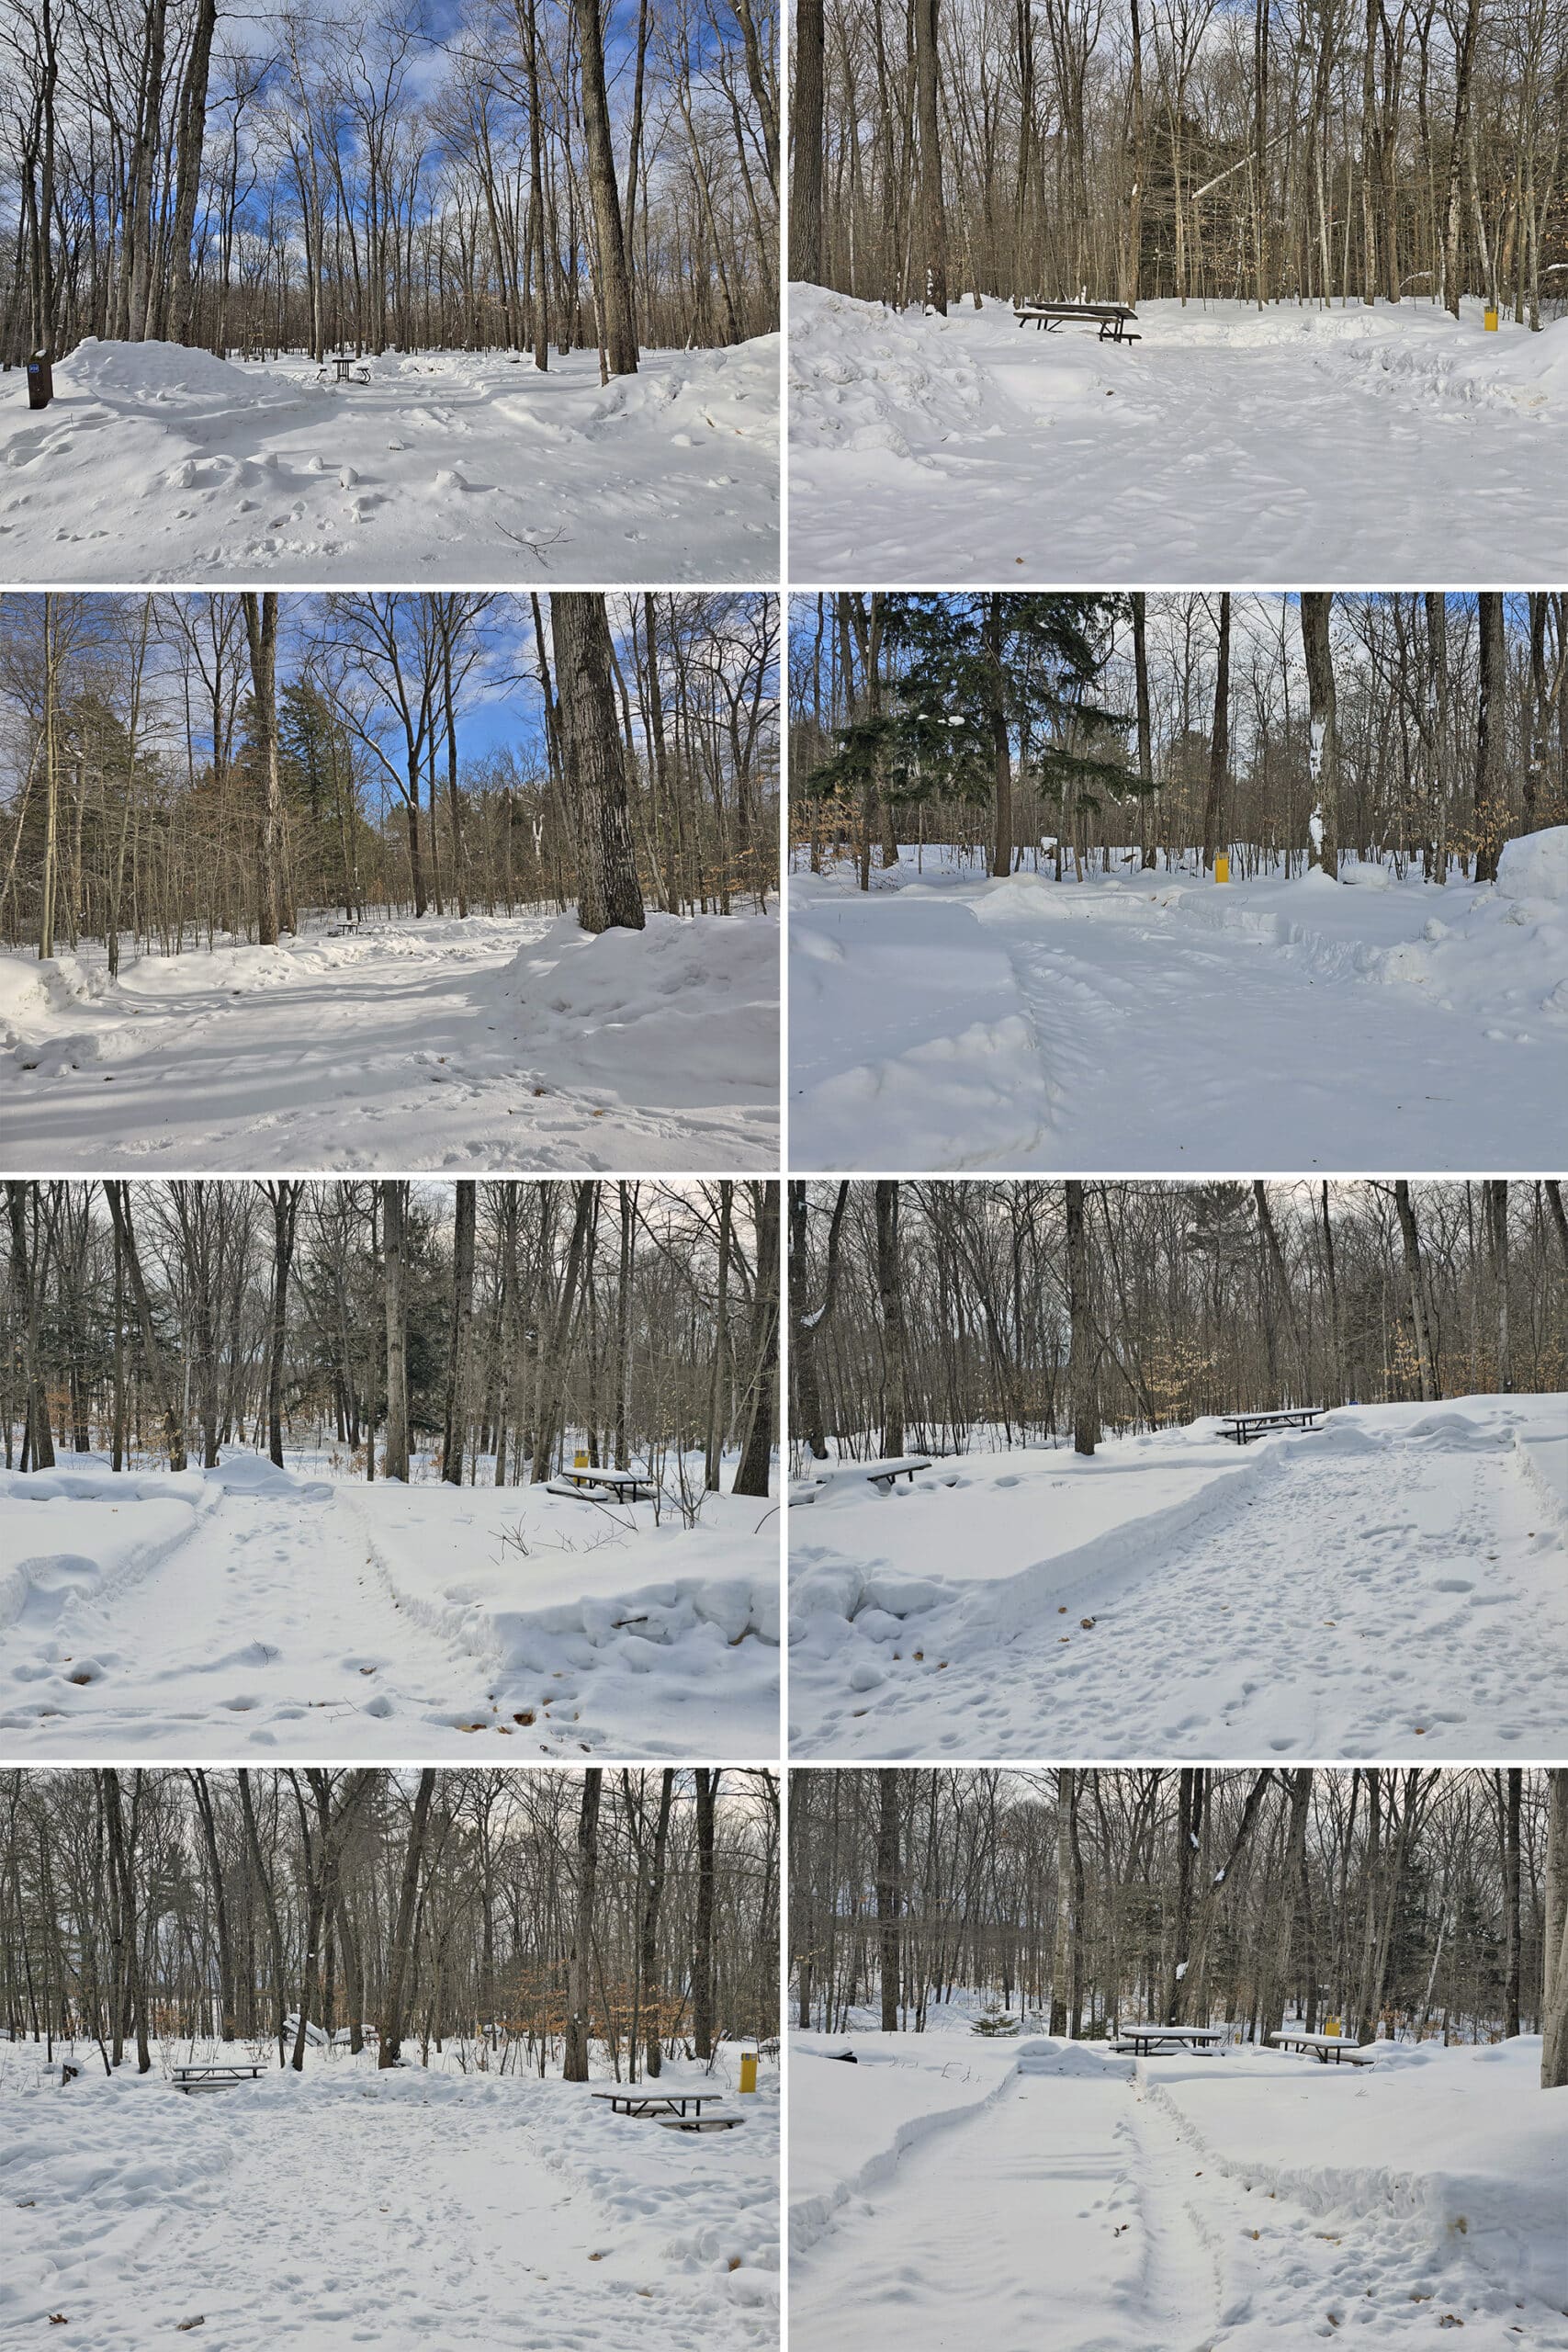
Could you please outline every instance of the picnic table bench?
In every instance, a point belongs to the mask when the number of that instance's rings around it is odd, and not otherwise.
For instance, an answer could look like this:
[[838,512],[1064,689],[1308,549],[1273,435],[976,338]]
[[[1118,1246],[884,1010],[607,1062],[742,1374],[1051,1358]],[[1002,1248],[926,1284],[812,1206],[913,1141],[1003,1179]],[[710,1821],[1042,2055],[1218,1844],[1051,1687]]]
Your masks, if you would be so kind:
[[1324,1416],[1325,1408],[1303,1408],[1255,1412],[1240,1412],[1222,1417],[1223,1424],[1222,1434],[1243,1446],[1256,1437],[1281,1429],[1312,1430]]
[[732,2114],[691,2117],[666,2114],[655,2118],[661,2127],[675,2131],[699,2133],[724,2131],[738,2127],[741,2120],[739,2116]]
[[897,1478],[906,1477],[912,1487],[915,1474],[933,1467],[930,1456],[904,1456],[863,1462],[845,1461],[813,1464],[807,1479],[798,1483],[791,1489],[790,1503],[796,1505],[813,1503],[823,1489],[841,1481],[864,1481],[886,1492],[891,1491]]
[[547,1482],[549,1491],[591,1498],[595,1490],[634,1502],[652,1497],[657,1488],[657,1480],[648,1471],[640,1471],[572,1466],[561,1469],[557,1478]]
[[186,2094],[237,2086],[245,2079],[258,2079],[266,2067],[261,2063],[231,2061],[216,2064],[197,2064],[175,2065],[173,2070],[173,2085],[175,2089]]
[[1032,322],[1043,333],[1054,332],[1060,323],[1082,321],[1098,323],[1100,342],[1111,341],[1120,344],[1142,339],[1134,330],[1137,315],[1134,310],[1125,304],[1030,300],[1013,303],[1014,314],[1021,328]]
[[608,2102],[612,2112],[642,2118],[686,2120],[688,2108],[694,2111],[693,2120],[700,2117],[704,2105],[714,2106],[724,2095],[714,2091],[695,2092],[682,2088],[652,2091],[645,2086],[632,2086],[593,2090],[592,2098]]
[[333,372],[333,381],[337,384],[347,384],[352,379],[368,385],[370,379],[368,367],[347,353],[329,354],[318,370],[318,380],[326,381],[329,364]]
[[1314,2057],[1322,2064],[1348,2064],[1362,2065],[1371,2063],[1371,2056],[1343,2036],[1314,2032],[1282,2030],[1269,2034],[1269,2043],[1283,2050],[1293,2050]]
[[1117,2052],[1126,2052],[1142,2058],[1170,2050],[1183,2050],[1201,2054],[1210,2054],[1230,2043],[1232,2036],[1230,2027],[1167,2026],[1144,2023],[1121,2027],[1112,2047]]

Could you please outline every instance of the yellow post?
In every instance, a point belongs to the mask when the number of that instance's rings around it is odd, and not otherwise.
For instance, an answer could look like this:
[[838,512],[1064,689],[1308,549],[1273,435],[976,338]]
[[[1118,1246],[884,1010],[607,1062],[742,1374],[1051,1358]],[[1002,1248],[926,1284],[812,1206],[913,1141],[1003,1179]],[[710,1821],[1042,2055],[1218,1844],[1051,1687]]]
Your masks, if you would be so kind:
[[1228,884],[1229,875],[1229,861],[1228,854],[1217,854],[1214,860],[1213,876],[1216,884]]
[[1340,2035],[1340,2021],[1337,2017],[1331,2017],[1325,2019],[1325,2031],[1326,2035],[1336,2037]]
[[740,2057],[739,2092],[743,2095],[755,2093],[757,2089],[758,2057],[755,2052],[743,2052]]
[[1499,313],[1495,306],[1487,306],[1483,312],[1483,331],[1490,333],[1498,332]]
[[587,1452],[580,1449],[575,1452],[573,1466],[578,1469],[585,1469],[590,1466]]

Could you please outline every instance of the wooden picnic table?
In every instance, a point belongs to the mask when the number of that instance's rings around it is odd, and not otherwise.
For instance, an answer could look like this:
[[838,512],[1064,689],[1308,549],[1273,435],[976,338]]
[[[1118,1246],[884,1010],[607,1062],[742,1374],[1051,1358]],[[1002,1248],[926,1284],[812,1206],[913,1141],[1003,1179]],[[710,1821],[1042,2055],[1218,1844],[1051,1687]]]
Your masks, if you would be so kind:
[[571,1466],[561,1470],[558,1476],[570,1490],[587,1495],[597,1489],[635,1502],[654,1494],[658,1483],[649,1472]]
[[1140,335],[1133,331],[1138,316],[1133,308],[1121,303],[1102,303],[1032,300],[1014,303],[1014,314],[1021,328],[1032,322],[1043,333],[1054,332],[1060,323],[1086,321],[1099,324],[1099,341],[1111,341],[1119,344],[1140,340]]
[[1280,2030],[1269,2034],[1269,2043],[1283,2050],[1294,2050],[1314,2057],[1322,2064],[1347,2064],[1363,2065],[1371,2063],[1371,2056],[1343,2036],[1315,2032]]
[[1121,2027],[1112,2049],[1131,2052],[1134,2056],[1146,2057],[1167,2050],[1187,2050],[1206,2055],[1229,2044],[1233,2030],[1228,2027],[1167,2026],[1145,2023]]
[[712,2106],[725,2095],[713,2091],[695,2092],[683,2088],[650,2090],[644,2086],[635,2086],[594,2090],[590,2096],[609,2103],[612,2112],[642,2118],[671,2116],[678,2120],[685,2118],[690,2108],[698,2118],[705,2104]]
[[188,2094],[194,2091],[210,2090],[237,2086],[245,2079],[258,2079],[266,2067],[260,2062],[243,2062],[235,2061],[214,2064],[192,2064],[174,2066],[173,2086],[176,2090]]
[[1242,1446],[1256,1437],[1281,1429],[1312,1430],[1323,1417],[1325,1408],[1302,1408],[1247,1413],[1242,1412],[1221,1417],[1224,1424],[1222,1434]]
[[367,384],[370,379],[368,367],[347,353],[328,354],[319,371],[319,379],[324,381],[329,363],[333,371],[333,381],[337,384],[346,384],[352,379]]

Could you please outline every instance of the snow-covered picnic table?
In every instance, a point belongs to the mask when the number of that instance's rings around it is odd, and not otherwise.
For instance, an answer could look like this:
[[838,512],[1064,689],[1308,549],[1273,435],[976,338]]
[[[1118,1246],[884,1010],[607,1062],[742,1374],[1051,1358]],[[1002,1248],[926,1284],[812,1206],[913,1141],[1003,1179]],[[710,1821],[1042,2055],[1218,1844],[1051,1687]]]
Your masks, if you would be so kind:
[[912,1487],[916,1472],[929,1470],[932,1465],[931,1457],[908,1455],[865,1461],[843,1461],[812,1464],[808,1477],[791,1489],[790,1501],[795,1505],[814,1502],[821,1489],[841,1482],[869,1483],[884,1491],[890,1491],[898,1477],[907,1477]]
[[1371,2063],[1371,2054],[1340,2035],[1286,2030],[1271,2033],[1269,2038],[1271,2044],[1281,2049],[1313,2055],[1322,2063],[1365,2064]]
[[1060,301],[1026,300],[1014,303],[1014,314],[1021,328],[1032,322],[1042,333],[1053,332],[1059,323],[1082,320],[1099,324],[1099,341],[1129,342],[1142,339],[1134,331],[1137,312],[1125,304]]
[[658,1480],[647,1470],[596,1468],[574,1465],[558,1472],[557,1477],[547,1482],[547,1491],[592,1498],[598,1492],[636,1502],[655,1493]]
[[612,2112],[640,2118],[687,2120],[690,2109],[692,2120],[701,2120],[703,2106],[714,2106],[724,2095],[714,2091],[694,2092],[684,2088],[651,2090],[642,2086],[596,2089],[590,2096],[608,2103]]
[[1222,1417],[1222,1433],[1240,1445],[1245,1445],[1254,1438],[1278,1430],[1292,1429],[1310,1430],[1315,1427],[1325,1411],[1323,1408],[1299,1408],[1254,1412],[1240,1412]]
[[257,2080],[265,2069],[262,2063],[234,2060],[212,2064],[186,2064],[174,2065],[172,2076],[173,2086],[176,2090],[186,2094],[238,2086],[244,2079]]
[[1127,2052],[1143,2058],[1168,2050],[1210,2052],[1224,2048],[1233,2039],[1231,2027],[1171,2026],[1143,2023],[1120,2027],[1113,2047],[1119,2052]]

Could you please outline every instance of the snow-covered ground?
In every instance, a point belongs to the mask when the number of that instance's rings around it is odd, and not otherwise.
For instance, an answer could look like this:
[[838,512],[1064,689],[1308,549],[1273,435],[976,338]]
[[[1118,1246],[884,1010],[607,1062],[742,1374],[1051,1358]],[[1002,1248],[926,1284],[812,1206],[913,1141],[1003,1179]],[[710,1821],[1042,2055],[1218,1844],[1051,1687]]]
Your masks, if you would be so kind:
[[902,583],[1103,582],[1364,585],[1505,578],[1517,586],[1554,582],[1568,533],[1568,318],[1535,335],[1506,316],[1497,334],[1485,334],[1478,303],[1467,302],[1458,323],[1429,302],[1323,309],[1150,301],[1140,306],[1141,342],[1117,347],[1074,325],[1045,334],[1016,325],[1008,302],[956,303],[944,321],[795,284],[789,296],[790,571],[798,582],[845,578]]
[[875,1758],[1201,1755],[1213,1758],[1438,1756],[1475,1760],[1565,1752],[1568,1729],[1568,1395],[1340,1408],[1308,1433],[1275,1434],[1237,1449],[1213,1420],[1104,1443],[1092,1458],[1064,1450],[1023,1450],[950,1458],[889,1490],[844,1475],[789,1510],[792,1752]]
[[273,949],[239,944],[128,961],[111,982],[101,947],[41,965],[27,954],[0,955],[0,1075],[6,1093],[0,1166],[29,1171],[351,1170],[762,1169],[776,1164],[778,1126],[778,924],[769,916],[668,916],[650,910],[645,932],[582,933],[573,918],[549,915],[389,922],[343,933],[322,918]]
[[993,881],[954,868],[948,851],[910,852],[865,895],[844,872],[791,876],[790,1150],[794,1166],[829,1170],[1469,1170],[1477,1163],[1476,1103],[1484,1097],[1488,1167],[1555,1167],[1568,1156],[1568,827],[1507,844],[1497,884],[1431,886],[1386,865],[1348,865],[1337,886],[1318,873],[1216,884],[1200,874],[1143,873],[1135,859],[1080,882],[1029,872]]
[[66,1454],[53,1473],[0,1472],[0,1751],[5,1757],[143,1753],[461,1757],[500,1763],[543,1756],[763,1757],[778,1753],[779,1606],[777,1511],[765,1499],[711,1494],[689,1530],[668,1504],[604,1507],[535,1487],[411,1485],[317,1476],[232,1452],[216,1471],[111,1473],[99,1459]]
[[1568,2346],[1568,2241],[1562,2229],[1568,2160],[1561,2098],[1539,2089],[1540,2039],[1469,2048],[1377,2043],[1371,2064],[1353,2070],[1237,2045],[1218,2055],[1128,2061],[1105,2047],[1037,2037],[989,2043],[953,2031],[853,2036],[856,2066],[833,2063],[845,2040],[801,2033],[791,2041],[789,2324],[795,2352],[860,2352],[894,2324],[902,2352],[943,2352],[961,2340],[1060,2352],[1277,2352],[1336,2339],[1405,2346],[1461,2326],[1474,2352]]
[[598,583],[759,581],[777,573],[779,337],[772,334],[724,351],[645,352],[638,374],[600,386],[596,355],[577,351],[541,376],[525,355],[444,353],[370,358],[367,383],[320,384],[314,364],[298,356],[245,365],[166,344],[85,343],[54,368],[56,397],[47,412],[30,413],[21,370],[0,397],[0,571],[28,584],[152,582],[230,586],[264,572],[271,584]]
[[[175,2091],[167,2069],[191,2057],[269,2056],[268,2047],[193,2045],[166,2043],[145,2078],[128,2067],[109,2081],[91,2044],[66,2049],[82,2074],[65,2088],[38,2044],[0,2047],[0,2181],[7,2207],[0,2345],[37,2344],[57,2315],[63,2343],[99,2352],[137,2352],[194,2329],[206,2352],[273,2352],[276,2346],[513,2346],[519,2352],[740,2352],[779,2340],[777,2069],[765,2069],[758,2094],[729,2103],[745,2117],[739,2128],[708,2137],[611,2115],[582,2084],[417,2067],[377,2072],[373,2057],[309,2051],[304,2075],[274,2071],[251,2085],[194,2098]],[[703,2070],[675,2063],[666,2079],[695,2078]]]

